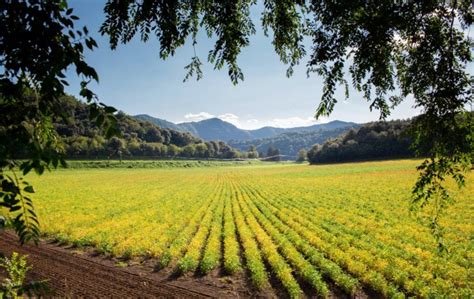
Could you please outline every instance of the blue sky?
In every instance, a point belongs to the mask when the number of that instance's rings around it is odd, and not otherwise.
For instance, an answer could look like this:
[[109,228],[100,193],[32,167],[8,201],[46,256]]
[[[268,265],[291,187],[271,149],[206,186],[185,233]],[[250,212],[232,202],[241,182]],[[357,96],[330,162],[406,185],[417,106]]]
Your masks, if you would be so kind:
[[[153,38],[147,43],[143,43],[137,39],[126,45],[120,45],[116,51],[111,51],[107,39],[98,35],[98,30],[105,17],[103,10],[104,2],[95,0],[71,0],[70,5],[80,18],[79,24],[88,26],[90,33],[97,41],[99,48],[86,53],[86,60],[99,72],[100,82],[90,86],[98,95],[101,101],[113,106],[129,114],[147,114],[175,122],[192,121],[216,116],[233,123],[241,128],[252,129],[268,125],[285,127],[315,124],[314,113],[319,103],[322,89],[322,80],[315,75],[307,79],[304,64],[296,68],[294,74],[290,79],[285,76],[286,66],[281,63],[273,50],[270,38],[265,37],[260,29],[251,39],[251,45],[243,50],[238,61],[246,79],[235,87],[231,82],[225,68],[216,72],[206,61],[208,51],[212,48],[212,41],[200,36],[196,50],[204,65],[204,78],[199,81],[191,79],[183,83],[185,73],[184,66],[188,64],[193,54],[192,48],[188,46],[178,50],[175,56],[165,61],[159,59],[158,44]],[[343,101],[342,87],[339,93],[340,100],[331,116],[321,122],[337,119],[362,123],[378,119],[378,111],[370,112],[368,103],[359,94],[352,90],[348,101]],[[418,113],[413,107],[413,101],[408,99],[392,112],[391,119],[412,117]],[[76,96],[79,89],[79,81],[73,69],[67,73],[71,85],[67,91]],[[258,29],[260,22],[258,16],[255,20]]]

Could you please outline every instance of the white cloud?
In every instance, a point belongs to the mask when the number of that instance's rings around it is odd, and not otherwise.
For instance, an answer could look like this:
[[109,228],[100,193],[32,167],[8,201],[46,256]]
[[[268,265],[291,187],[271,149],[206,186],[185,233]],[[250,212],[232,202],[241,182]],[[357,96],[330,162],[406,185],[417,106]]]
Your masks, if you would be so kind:
[[313,117],[301,118],[303,117],[291,117],[287,118],[276,118],[270,121],[270,125],[275,127],[286,128],[294,127],[307,126],[313,125],[319,123],[323,123],[328,122],[328,118],[321,118],[317,120]]
[[183,117],[188,121],[199,121],[207,119],[216,117],[222,120],[230,123],[240,128],[245,129],[256,129],[267,126],[270,126],[282,128],[287,128],[313,125],[319,123],[325,123],[329,121],[326,117],[321,117],[318,121],[313,117],[300,117],[296,116],[285,118],[276,118],[269,120],[259,120],[254,118],[246,119],[242,119],[238,116],[232,113],[225,113],[217,116],[207,112],[202,112],[198,113],[188,113]]
[[200,112],[198,113],[189,113],[184,116],[186,122],[187,121],[193,121],[195,122],[217,117],[218,118],[222,120],[233,124],[239,127],[241,127],[241,125],[239,121],[239,116],[236,115],[232,113],[225,113],[217,116],[207,112]]
[[259,121],[260,120],[254,119],[248,119],[246,120],[241,122],[241,124],[240,128],[250,130],[257,129],[262,127],[264,126],[266,126]]
[[239,118],[237,115],[230,113],[224,113],[226,114],[219,115],[218,118],[222,120],[230,123],[238,127],[241,127],[240,120],[239,122]]
[[258,124],[259,122],[259,120],[255,119],[248,119],[246,122],[249,124]]
[[196,114],[190,113],[187,114],[183,117],[188,121],[199,121],[207,119],[213,118],[216,116],[206,112],[201,112]]
[[271,121],[271,122],[275,127],[279,127],[283,128],[287,127],[306,126],[311,125],[315,123],[315,119],[310,117],[306,118],[296,117],[290,117],[288,118],[276,118]]

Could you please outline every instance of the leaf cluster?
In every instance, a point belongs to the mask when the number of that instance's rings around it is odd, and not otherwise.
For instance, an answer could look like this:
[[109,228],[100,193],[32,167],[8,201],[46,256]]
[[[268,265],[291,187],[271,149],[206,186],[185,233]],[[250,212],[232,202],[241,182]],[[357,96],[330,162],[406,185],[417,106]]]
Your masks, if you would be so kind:
[[29,183],[18,177],[14,170],[11,170],[12,175],[6,174],[4,173],[0,174],[1,186],[0,196],[2,199],[0,206],[4,208],[9,212],[7,222],[7,224],[12,226],[14,228],[18,235],[22,244],[32,240],[38,242],[40,234],[38,218],[34,210],[33,202],[30,195],[34,193],[34,189]]
[[[106,127],[108,137],[116,132],[116,121],[113,115],[114,109],[98,102],[97,97],[87,86],[92,81],[98,81],[98,74],[84,59],[85,47],[91,50],[97,47],[96,43],[88,34],[87,27],[76,29],[75,24],[78,18],[64,0],[44,1],[33,0],[29,1],[1,1],[0,6],[0,84],[0,109],[2,116],[0,120],[0,177],[2,188],[0,192],[0,204],[12,213],[13,225],[19,234],[22,242],[32,239],[37,240],[39,234],[36,216],[29,196],[22,195],[25,190],[20,179],[12,178],[7,175],[11,170],[18,169],[25,175],[33,170],[38,174],[42,174],[44,170],[64,164],[64,149],[52,122],[55,116],[67,117],[62,108],[60,98],[64,93],[64,87],[68,85],[65,73],[69,67],[73,67],[82,81],[80,93],[91,106],[91,116],[98,124]],[[20,152],[25,154],[26,160],[19,162],[14,157]]]
[[0,267],[4,268],[8,277],[4,279],[4,280],[0,287],[0,297],[13,298],[19,298],[24,295],[32,296],[49,291],[46,281],[39,281],[25,282],[26,274],[31,268],[27,263],[27,255],[20,256],[17,252],[13,252],[10,258],[6,257],[0,258]]

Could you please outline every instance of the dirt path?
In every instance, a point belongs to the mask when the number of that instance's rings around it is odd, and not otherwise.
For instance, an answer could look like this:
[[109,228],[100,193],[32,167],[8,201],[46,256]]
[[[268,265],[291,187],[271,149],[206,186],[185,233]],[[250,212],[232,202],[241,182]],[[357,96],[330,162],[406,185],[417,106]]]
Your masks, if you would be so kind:
[[48,280],[48,284],[56,296],[85,297],[151,297],[184,298],[223,297],[233,296],[215,287],[185,284],[181,286],[177,283],[168,282],[154,276],[150,273],[142,272],[132,269],[115,267],[113,262],[97,257],[97,258],[87,255],[75,255],[69,250],[50,244],[42,242],[39,246],[31,245],[20,246],[17,237],[6,231],[0,233],[0,251],[8,255],[15,251],[22,254],[28,254],[28,261],[34,267],[29,273],[28,279],[35,280]]

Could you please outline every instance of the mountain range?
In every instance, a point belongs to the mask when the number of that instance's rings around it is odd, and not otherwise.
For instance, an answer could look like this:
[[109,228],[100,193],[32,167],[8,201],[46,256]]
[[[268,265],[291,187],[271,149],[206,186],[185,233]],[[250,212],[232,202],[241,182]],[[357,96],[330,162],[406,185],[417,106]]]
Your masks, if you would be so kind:
[[133,117],[137,119],[151,122],[163,128],[167,128],[190,133],[197,137],[201,138],[207,141],[214,140],[220,140],[225,142],[234,141],[247,141],[257,139],[272,138],[284,133],[300,133],[320,131],[331,131],[335,130],[340,133],[339,129],[350,128],[358,125],[355,123],[336,120],[323,124],[317,124],[303,127],[283,128],[272,127],[268,126],[253,130],[249,130],[241,129],[230,123],[217,118],[212,118],[196,122],[187,122],[176,124],[163,119],[153,117],[146,114],[140,114]]

